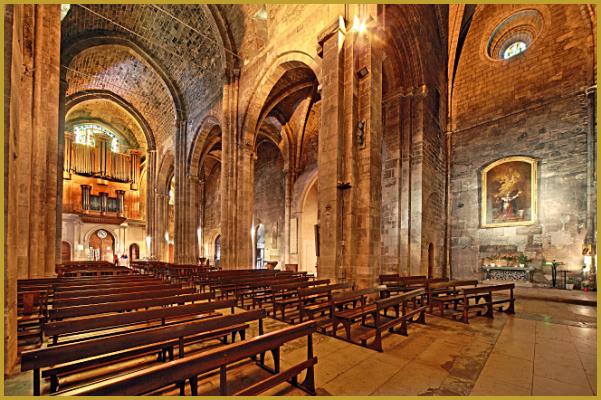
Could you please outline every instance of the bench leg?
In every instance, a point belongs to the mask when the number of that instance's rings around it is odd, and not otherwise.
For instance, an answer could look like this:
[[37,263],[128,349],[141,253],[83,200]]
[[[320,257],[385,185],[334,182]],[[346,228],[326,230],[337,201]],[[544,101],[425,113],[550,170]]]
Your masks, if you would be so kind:
[[59,384],[58,376],[56,375],[52,375],[50,378],[50,391],[51,393],[55,393],[58,390]]
[[197,376],[194,376],[189,379],[189,382],[192,396],[197,396],[198,394],[198,380]]

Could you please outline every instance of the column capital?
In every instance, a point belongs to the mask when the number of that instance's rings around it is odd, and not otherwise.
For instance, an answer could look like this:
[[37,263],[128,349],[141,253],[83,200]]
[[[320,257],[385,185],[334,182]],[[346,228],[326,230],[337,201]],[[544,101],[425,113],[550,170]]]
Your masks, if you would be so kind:
[[[321,48],[323,44],[327,39],[336,34],[340,32],[344,35],[346,35],[346,20],[341,16],[339,16],[331,23],[319,33],[317,39],[319,47]],[[318,53],[321,57],[320,51],[318,49]]]

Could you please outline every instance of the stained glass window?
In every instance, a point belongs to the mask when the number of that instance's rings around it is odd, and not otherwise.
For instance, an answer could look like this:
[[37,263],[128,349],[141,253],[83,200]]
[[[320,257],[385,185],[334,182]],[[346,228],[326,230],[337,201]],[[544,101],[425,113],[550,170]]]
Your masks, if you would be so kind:
[[521,53],[526,50],[527,46],[525,42],[521,41],[516,41],[510,45],[506,48],[503,54],[503,59],[508,59],[516,55]]
[[107,135],[112,138],[111,143],[111,152],[119,152],[119,142],[115,134],[107,129],[101,126],[93,124],[82,124],[74,126],[75,143],[84,144],[93,147],[95,146],[95,134],[103,134]]

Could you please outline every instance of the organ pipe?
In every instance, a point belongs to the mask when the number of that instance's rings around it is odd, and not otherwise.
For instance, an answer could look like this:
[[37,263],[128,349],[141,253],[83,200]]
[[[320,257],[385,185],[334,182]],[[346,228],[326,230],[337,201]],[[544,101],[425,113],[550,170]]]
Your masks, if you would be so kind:
[[131,190],[138,190],[140,182],[140,160],[141,152],[138,150],[129,150],[127,154],[112,152],[110,138],[101,137],[101,135],[97,135],[94,146],[81,143],[75,143],[72,132],[65,132],[64,179],[70,179],[72,173],[84,176],[96,177],[113,181],[131,183]]

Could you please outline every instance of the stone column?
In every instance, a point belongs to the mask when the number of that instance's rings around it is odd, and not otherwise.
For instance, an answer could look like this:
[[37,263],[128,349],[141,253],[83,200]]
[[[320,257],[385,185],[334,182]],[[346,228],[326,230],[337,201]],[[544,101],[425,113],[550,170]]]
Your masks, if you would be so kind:
[[220,264],[223,269],[236,269],[237,246],[235,213],[236,209],[236,178],[238,170],[236,162],[238,151],[238,106],[239,72],[235,70],[226,77],[227,81],[223,90],[223,111],[221,177],[220,181],[221,201],[221,219],[220,223],[221,229],[221,259]]
[[235,212],[236,234],[236,255],[234,263],[235,269],[246,269],[253,268],[254,264],[253,256],[254,254],[254,249],[251,231],[254,231],[253,221],[254,210],[253,206],[254,194],[254,169],[255,153],[249,145],[245,144],[238,147],[236,191],[236,208]]
[[345,22],[340,16],[334,23],[319,35],[318,42],[321,47],[322,65],[322,103],[320,133],[318,148],[318,187],[320,231],[320,249],[318,274],[320,278],[336,278],[338,274],[338,268],[342,261],[342,249],[344,245],[342,239],[341,191],[338,187],[342,177],[344,110],[344,44],[346,33]]
[[[346,93],[357,92],[352,97],[345,99],[347,105],[346,109],[345,122],[347,133],[345,160],[349,161],[344,169],[353,187],[348,192],[348,211],[345,204],[345,242],[344,267],[349,266],[347,281],[354,281],[361,287],[374,286],[380,269],[381,255],[381,217],[382,125],[382,67],[381,48],[379,47],[377,29],[374,22],[365,33],[353,33],[352,40],[347,34],[347,50]],[[374,21],[378,18],[375,5],[366,5],[362,18],[368,18],[369,12],[373,12]]]
[[157,187],[156,180],[157,158],[157,152],[154,148],[147,151],[146,172],[146,213],[146,236],[151,238],[150,257],[158,255],[156,246],[157,238],[157,234],[156,230],[157,222]]
[[4,71],[5,127],[5,208],[11,211],[6,214],[5,273],[5,349],[5,374],[9,375],[15,371],[17,356],[17,344],[16,285],[17,279],[50,276],[54,274],[57,250],[57,204],[57,183],[58,171],[62,174],[62,164],[58,170],[58,143],[60,76],[60,5],[11,5],[5,7],[5,67]]
[[56,194],[57,198],[56,219],[56,262],[60,264],[61,260],[62,221],[62,206],[63,184],[63,171],[65,155],[66,151],[70,152],[70,141],[68,147],[65,147],[65,134],[64,130],[65,116],[65,100],[68,83],[64,78],[60,78],[60,84],[58,118],[57,144],[58,142],[57,154],[57,165]]

